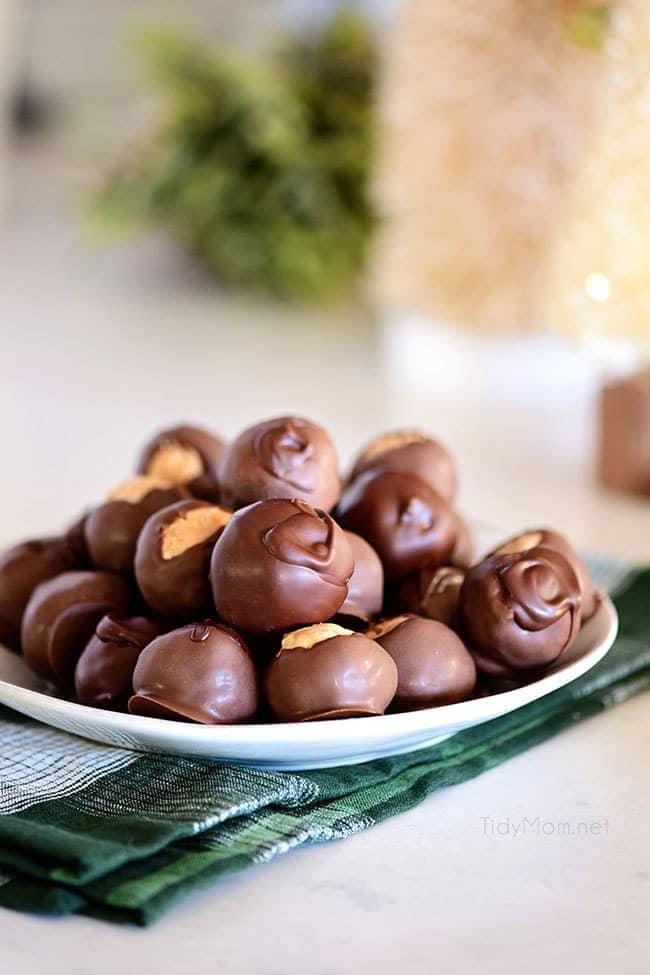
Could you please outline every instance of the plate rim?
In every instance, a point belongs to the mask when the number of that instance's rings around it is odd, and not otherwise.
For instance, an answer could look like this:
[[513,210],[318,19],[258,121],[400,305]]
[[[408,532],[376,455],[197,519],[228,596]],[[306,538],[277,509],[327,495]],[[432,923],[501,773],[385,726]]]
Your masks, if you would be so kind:
[[[266,722],[223,725],[205,725],[100,709],[58,697],[0,678],[0,703],[46,725],[61,728],[19,706],[23,701],[39,709],[45,706],[52,716],[88,721],[91,726],[99,724],[97,730],[121,734],[142,735],[147,739],[172,736],[178,745],[196,745],[199,738],[207,745],[250,748],[264,738],[264,752],[274,746],[303,744],[307,748],[324,748],[342,742],[353,726],[357,752],[374,743],[430,732],[459,725],[466,727],[486,721],[517,709],[565,686],[586,673],[602,660],[611,649],[618,633],[618,614],[610,598],[605,595],[596,612],[608,616],[607,631],[595,646],[587,649],[575,660],[521,687],[456,703],[412,711],[359,718],[346,718],[312,722]],[[496,700],[505,705],[494,714]]]

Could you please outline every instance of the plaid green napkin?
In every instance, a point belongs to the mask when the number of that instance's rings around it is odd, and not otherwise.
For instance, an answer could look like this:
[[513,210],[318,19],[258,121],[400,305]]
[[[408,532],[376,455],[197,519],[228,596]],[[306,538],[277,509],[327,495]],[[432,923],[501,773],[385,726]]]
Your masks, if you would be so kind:
[[587,675],[564,688],[516,712],[460,733],[430,749],[352,767],[302,773],[273,772],[206,762],[140,754],[92,744],[0,709],[0,905],[20,910],[56,914],[80,912],[112,920],[148,924],[188,891],[211,883],[220,875],[271,859],[301,844],[343,838],[412,807],[437,788],[466,780],[561,731],[564,727],[613,705],[650,686],[650,569],[622,574],[619,567],[616,602],[622,622],[615,648]]

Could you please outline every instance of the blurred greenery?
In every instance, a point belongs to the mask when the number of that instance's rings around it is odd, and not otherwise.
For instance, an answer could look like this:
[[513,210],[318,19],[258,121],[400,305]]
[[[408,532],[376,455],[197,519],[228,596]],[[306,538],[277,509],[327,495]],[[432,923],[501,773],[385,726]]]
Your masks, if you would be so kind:
[[104,229],[116,231],[151,224],[165,227],[223,282],[270,292],[285,299],[323,301],[340,297],[352,288],[362,268],[376,219],[368,190],[374,153],[374,94],[377,66],[375,39],[368,21],[352,11],[344,11],[314,35],[293,40],[270,57],[237,54],[179,35],[175,30],[157,29],[140,38],[139,49],[161,102],[161,123],[157,133],[109,176],[92,200],[92,210]]
[[570,16],[568,22],[569,33],[574,42],[582,46],[597,51],[601,50],[604,46],[611,19],[611,4],[606,2],[590,5],[579,5]]

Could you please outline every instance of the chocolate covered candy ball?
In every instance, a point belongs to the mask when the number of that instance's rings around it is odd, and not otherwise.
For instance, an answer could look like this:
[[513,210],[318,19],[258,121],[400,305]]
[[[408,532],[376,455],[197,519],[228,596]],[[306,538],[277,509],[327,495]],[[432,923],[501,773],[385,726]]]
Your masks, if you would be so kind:
[[85,523],[85,539],[92,563],[99,568],[114,572],[130,572],[133,568],[133,563],[138,536],[148,518],[157,511],[189,496],[189,492],[182,487],[149,475],[138,475],[124,482],[110,492],[106,502],[95,509],[88,516]]
[[35,588],[41,583],[75,567],[75,558],[74,554],[64,539],[56,537],[25,541],[0,554],[0,643],[15,651],[20,650],[20,629],[24,610]]
[[161,431],[143,449],[137,467],[137,473],[146,474],[174,484],[186,486],[194,496],[215,502],[219,500],[220,493],[217,472],[224,446],[223,441],[212,433],[204,429],[187,425],[183,425]]
[[336,449],[324,428],[300,417],[282,417],[257,424],[247,429],[225,448],[219,469],[223,502],[234,509],[261,500],[279,498],[304,500],[314,507],[327,511],[333,507],[340,493],[340,482]]
[[150,642],[163,632],[163,627],[160,623],[141,616],[127,616],[111,612],[100,619],[93,634],[78,660],[75,671],[75,690],[77,699],[83,704],[113,710],[126,711],[129,698],[132,694],[132,676],[140,653]]
[[526,551],[536,547],[541,547],[553,549],[561,553],[569,562],[577,576],[580,586],[582,600],[581,607],[581,618],[584,622],[593,615],[602,597],[595,588],[586,565],[565,536],[557,532],[547,529],[533,529],[524,531],[503,543],[493,551],[497,554]]
[[80,569],[88,569],[92,568],[92,564],[88,550],[85,537],[85,527],[89,512],[84,512],[65,532],[63,536],[64,541],[71,553],[74,565],[70,567]]
[[219,617],[236,628],[259,634],[277,632],[328,619],[338,612],[346,598],[354,564],[351,547],[344,533],[329,515],[300,500],[273,499],[256,503],[236,512],[225,527],[213,551],[210,574],[214,601]]
[[401,587],[398,601],[400,606],[407,611],[429,619],[438,621],[453,629],[458,627],[458,608],[460,592],[466,572],[453,566],[441,566],[441,567],[421,569],[406,578]]
[[387,433],[377,438],[367,445],[354,464],[351,476],[351,481],[367,471],[380,469],[400,472],[417,476],[428,484],[447,501],[451,501],[456,494],[457,480],[455,464],[449,452],[438,442],[418,431],[406,430]]
[[456,516],[447,503],[434,489],[414,475],[391,471],[370,471],[362,475],[345,489],[337,509],[338,520],[345,529],[357,533],[367,540],[377,552],[383,564],[388,581],[398,581],[419,568],[446,563],[457,541],[458,525]]
[[129,702],[129,711],[134,714],[193,721],[204,724],[225,724],[246,721],[253,717],[259,706],[259,694],[257,673],[246,643],[234,630],[212,621],[187,625],[158,637],[146,647],[139,657],[133,676],[133,695]]
[[474,563],[474,540],[472,532],[466,521],[456,513],[457,536],[454,548],[449,558],[450,565],[463,569],[469,568]]
[[460,593],[460,610],[463,628],[480,671],[502,677],[509,677],[521,671],[533,671],[548,665],[570,646],[579,629],[581,597],[577,576],[567,559],[556,550],[539,547],[519,552],[495,554],[468,570]]
[[457,634],[441,622],[412,615],[402,615],[381,621],[368,629],[365,634],[381,645],[390,655],[396,664],[398,675],[398,685],[392,704],[392,710],[405,711],[456,703],[467,699],[472,693],[476,684],[476,667],[471,654]]
[[66,572],[40,584],[34,591],[26,607],[21,626],[21,642],[24,656],[34,671],[43,677],[64,686],[71,685],[77,660],[92,634],[99,619],[109,611],[127,611],[132,600],[132,594],[125,580],[117,575],[99,571],[73,571]]
[[214,613],[209,576],[210,560],[214,546],[232,513],[226,509],[197,499],[178,502],[155,513],[146,522],[138,538],[134,562],[134,568],[138,586],[148,605],[156,612],[162,615],[185,620],[197,619]]
[[304,721],[383,714],[393,698],[397,684],[397,669],[389,654],[371,638],[331,623],[325,623],[297,630],[284,636],[280,649],[269,665],[264,678],[265,698],[272,712],[280,721]]
[[383,567],[378,555],[365,539],[352,532],[345,533],[351,548],[354,561],[354,569],[348,584],[348,592],[345,600],[338,612],[338,616],[345,616],[367,622],[380,612],[383,601],[384,579]]

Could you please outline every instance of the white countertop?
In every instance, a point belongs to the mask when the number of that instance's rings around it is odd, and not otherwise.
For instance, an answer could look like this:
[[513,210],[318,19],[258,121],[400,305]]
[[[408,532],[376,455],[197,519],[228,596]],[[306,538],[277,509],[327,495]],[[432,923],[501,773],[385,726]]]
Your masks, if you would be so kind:
[[[470,782],[436,793],[414,810],[345,841],[297,851],[219,882],[212,889],[192,895],[150,929],[120,928],[84,918],[46,920],[0,911],[0,940],[3,969],[15,975],[31,975],[46,969],[50,975],[150,971],[167,975],[196,972],[242,975],[333,975],[363,972],[383,973],[472,972],[494,975],[513,972],[646,973],[650,892],[650,799],[647,768],[650,743],[649,700],[647,694],[570,730]],[[560,833],[511,835],[523,818],[542,823],[601,824],[600,834],[566,836]],[[486,819],[494,820],[496,830],[509,819],[510,835],[487,835]]]
[[[184,418],[208,421],[227,435],[257,417],[289,410],[319,419],[330,427],[347,459],[362,440],[391,425],[420,425],[446,438],[460,459],[463,509],[485,522],[515,527],[545,522],[569,532],[577,543],[636,560],[650,557],[650,504],[600,492],[590,475],[589,402],[572,398],[519,404],[478,402],[469,390],[425,390],[411,386],[399,342],[373,331],[360,313],[309,314],[219,295],[164,242],[153,237],[113,252],[93,254],[83,249],[64,194],[53,193],[36,161],[25,156],[13,211],[0,242],[0,432],[4,475],[0,487],[0,540],[55,530],[126,474],[141,441],[155,427]],[[650,897],[650,789],[648,785],[650,699],[644,694],[471,781],[435,794],[416,809],[344,842],[301,850],[223,881],[190,897],[149,930],[120,928],[81,918],[46,920],[0,911],[0,958],[11,975],[48,971],[48,975],[146,970],[161,974],[196,972],[272,975],[441,971],[495,973],[525,971],[646,972]],[[587,835],[512,834],[517,824],[538,819],[541,823],[602,824]]]

